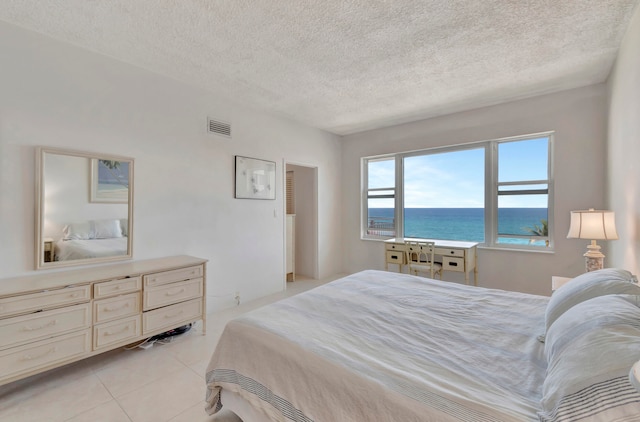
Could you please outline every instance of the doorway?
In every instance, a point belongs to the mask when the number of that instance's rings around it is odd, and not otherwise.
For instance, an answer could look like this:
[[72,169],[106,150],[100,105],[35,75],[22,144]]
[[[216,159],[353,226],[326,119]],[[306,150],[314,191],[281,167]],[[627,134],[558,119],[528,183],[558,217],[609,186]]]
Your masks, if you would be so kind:
[[317,211],[318,207],[317,190],[317,167],[294,163],[284,163],[285,195],[285,280],[292,282],[299,278],[317,279],[318,275],[318,224]]

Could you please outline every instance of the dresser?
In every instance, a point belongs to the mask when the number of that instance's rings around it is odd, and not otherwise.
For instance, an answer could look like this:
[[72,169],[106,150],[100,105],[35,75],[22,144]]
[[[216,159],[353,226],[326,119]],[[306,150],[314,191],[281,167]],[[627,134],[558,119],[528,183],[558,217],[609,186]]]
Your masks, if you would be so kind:
[[32,275],[0,280],[0,385],[136,342],[186,324],[201,320],[203,335],[206,329],[206,260],[189,256],[173,256],[157,259],[134,261],[77,270]]
[[388,270],[388,264],[396,264],[401,272],[403,266],[407,264],[405,253],[406,250],[405,245],[405,241],[426,241],[435,242],[435,250],[436,262],[441,262],[443,272],[448,271],[464,273],[466,283],[469,284],[469,273],[474,272],[474,284],[477,284],[477,242],[470,242],[428,239],[412,238],[393,238],[384,241],[385,247],[385,270]]

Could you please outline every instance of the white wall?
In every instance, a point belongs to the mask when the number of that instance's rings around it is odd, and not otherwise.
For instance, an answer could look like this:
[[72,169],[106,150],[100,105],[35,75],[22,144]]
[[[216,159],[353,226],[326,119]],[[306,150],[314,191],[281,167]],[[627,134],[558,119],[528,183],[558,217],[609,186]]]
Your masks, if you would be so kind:
[[611,252],[607,258],[610,265],[625,268],[636,274],[640,274],[640,97],[640,7],[637,7],[619,51],[616,63],[609,79],[610,96],[608,142],[608,182],[607,187],[609,208],[616,212],[616,225],[620,239],[611,243]]
[[[341,271],[341,261],[339,192],[341,188],[340,140],[337,136],[223,100],[196,88],[124,63],[0,22],[0,167],[0,278],[30,274],[34,268],[34,177],[35,147],[39,145],[131,156],[135,158],[134,260],[180,254],[188,254],[209,259],[207,281],[210,309],[234,304],[233,293],[239,290],[244,301],[284,289],[284,221],[282,170],[277,171],[277,200],[234,200],[234,154],[276,161],[279,169],[284,161],[303,162],[318,167],[319,277],[325,277]],[[206,116],[232,122],[233,140],[217,137],[206,133]]]
[[[351,272],[366,268],[384,268],[384,249],[380,241],[360,241],[360,157],[486,140],[555,130],[554,166],[555,184],[555,253],[520,252],[491,249],[479,249],[479,285],[538,294],[550,294],[550,279],[552,275],[571,276],[584,272],[584,254],[587,242],[567,238],[570,210],[604,206],[605,199],[605,184],[606,88],[604,84],[552,94],[509,103],[348,136],[343,139],[343,194],[345,271]],[[449,271],[444,278],[456,281],[464,280]],[[606,255],[608,245],[602,245]]]

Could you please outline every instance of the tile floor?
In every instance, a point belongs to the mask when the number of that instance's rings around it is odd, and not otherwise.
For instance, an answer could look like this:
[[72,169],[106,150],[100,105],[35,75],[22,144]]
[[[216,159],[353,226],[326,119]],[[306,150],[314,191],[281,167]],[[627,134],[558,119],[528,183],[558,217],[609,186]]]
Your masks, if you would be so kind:
[[197,323],[188,333],[175,337],[169,344],[157,344],[149,349],[115,350],[0,387],[0,421],[74,422],[97,421],[120,422],[197,422],[201,421],[222,422],[240,422],[239,418],[225,410],[214,416],[208,416],[204,411],[204,400],[205,390],[204,377],[207,364],[227,321],[243,313],[292,295],[308,290],[338,277],[324,280],[297,280],[288,284],[286,291],[242,304],[236,307],[207,315],[207,335],[201,335],[201,323]]

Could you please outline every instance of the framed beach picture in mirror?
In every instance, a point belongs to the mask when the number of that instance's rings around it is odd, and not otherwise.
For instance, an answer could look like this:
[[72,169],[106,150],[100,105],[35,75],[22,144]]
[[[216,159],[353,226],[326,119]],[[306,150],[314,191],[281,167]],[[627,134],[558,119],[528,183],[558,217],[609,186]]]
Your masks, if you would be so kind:
[[275,189],[276,162],[263,160],[240,156],[235,156],[235,198],[240,199],[275,199],[276,196]]
[[95,203],[127,203],[129,195],[129,163],[126,161],[112,160],[93,158],[91,161],[90,178],[91,176],[90,191],[90,202]]

